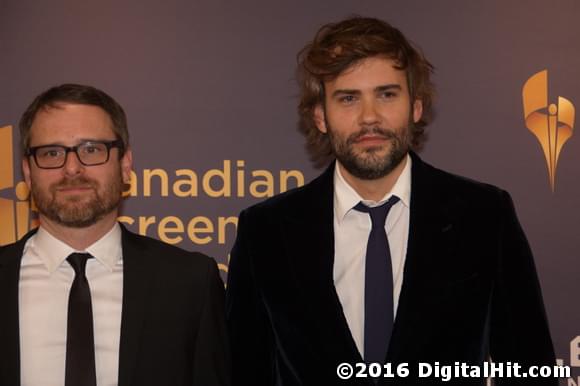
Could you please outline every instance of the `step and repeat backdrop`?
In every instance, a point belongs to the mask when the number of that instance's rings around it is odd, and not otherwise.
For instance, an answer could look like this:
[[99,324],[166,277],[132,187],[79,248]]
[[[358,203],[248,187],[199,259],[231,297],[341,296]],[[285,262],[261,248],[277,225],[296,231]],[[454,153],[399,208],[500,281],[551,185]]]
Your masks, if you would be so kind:
[[572,367],[572,377],[561,382],[567,386],[580,385],[580,133],[576,133],[575,109],[580,107],[580,4],[576,1],[362,1],[251,1],[167,0],[162,2],[141,0],[85,2],[62,0],[43,2],[27,0],[0,0],[0,245],[15,241],[37,224],[37,217],[21,175],[17,125],[21,113],[36,95],[52,86],[67,82],[87,84],[103,89],[121,103],[127,112],[135,165],[120,219],[129,229],[190,250],[199,250],[215,257],[225,280],[228,270],[229,252],[235,239],[238,213],[244,208],[273,195],[304,184],[320,173],[309,161],[301,135],[297,132],[297,86],[295,80],[296,54],[322,24],[356,14],[387,19],[420,47],[435,67],[435,82],[438,90],[434,122],[428,127],[429,139],[421,155],[424,160],[449,171],[500,186],[511,193],[534,253],[559,360]]

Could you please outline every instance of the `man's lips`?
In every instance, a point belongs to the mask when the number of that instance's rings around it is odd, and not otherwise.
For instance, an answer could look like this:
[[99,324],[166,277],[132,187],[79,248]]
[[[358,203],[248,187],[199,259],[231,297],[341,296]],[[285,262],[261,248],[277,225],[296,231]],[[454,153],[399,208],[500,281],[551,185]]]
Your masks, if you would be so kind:
[[88,185],[78,185],[80,186],[75,186],[57,187],[56,191],[60,192],[65,193],[80,193],[93,190],[92,186]]
[[381,135],[371,134],[366,134],[368,135],[363,135],[355,139],[354,143],[359,144],[375,144],[382,143],[389,140],[389,138],[385,136]]

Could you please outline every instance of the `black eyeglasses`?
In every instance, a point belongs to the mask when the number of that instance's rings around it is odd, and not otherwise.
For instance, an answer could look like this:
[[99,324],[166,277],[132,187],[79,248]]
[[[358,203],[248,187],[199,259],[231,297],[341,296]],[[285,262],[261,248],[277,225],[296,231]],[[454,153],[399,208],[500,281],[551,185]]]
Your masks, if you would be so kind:
[[94,166],[104,164],[108,162],[110,154],[110,149],[114,147],[123,149],[123,141],[119,139],[112,141],[89,141],[83,142],[75,146],[70,147],[59,145],[47,145],[32,147],[28,148],[26,155],[33,157],[37,166],[43,169],[56,169],[64,166],[69,152],[74,152],[80,163],[86,166]]

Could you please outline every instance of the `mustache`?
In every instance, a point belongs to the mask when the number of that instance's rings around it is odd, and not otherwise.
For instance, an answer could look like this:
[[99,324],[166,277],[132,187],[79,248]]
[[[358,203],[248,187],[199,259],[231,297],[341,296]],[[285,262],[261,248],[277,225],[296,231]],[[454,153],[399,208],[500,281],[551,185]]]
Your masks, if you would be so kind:
[[347,139],[347,144],[352,144],[359,141],[363,137],[370,134],[381,137],[384,139],[398,139],[397,135],[391,130],[379,127],[372,127],[368,128],[364,128],[357,132],[350,135]]
[[95,188],[97,184],[94,180],[86,178],[81,176],[82,177],[69,178],[65,177],[59,181],[51,185],[52,190],[73,188],[81,186],[85,187],[88,186],[92,188]]

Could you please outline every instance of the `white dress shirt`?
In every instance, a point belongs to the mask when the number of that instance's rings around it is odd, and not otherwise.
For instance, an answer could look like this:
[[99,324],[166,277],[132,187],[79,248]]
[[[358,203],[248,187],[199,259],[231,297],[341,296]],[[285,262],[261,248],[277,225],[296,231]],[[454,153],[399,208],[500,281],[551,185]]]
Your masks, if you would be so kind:
[[390,210],[385,223],[385,228],[389,243],[393,275],[394,315],[396,315],[399,296],[401,292],[409,229],[411,178],[411,157],[407,155],[404,169],[390,192],[377,202],[362,199],[358,193],[349,185],[341,174],[338,164],[335,168],[334,179],[334,237],[335,249],[333,275],[335,287],[353,338],[359,351],[363,356],[364,350],[364,324],[365,260],[368,239],[372,225],[370,217],[368,213],[358,211],[353,209],[360,201],[371,207],[381,205],[393,195],[400,199]]
[[84,251],[77,251],[53,236],[41,227],[26,243],[23,254],[19,285],[19,310],[21,381],[21,386],[64,386],[65,369],[68,301],[69,293],[75,275],[73,269],[65,259],[72,253],[77,252],[90,253],[94,258],[87,261],[86,274],[91,290],[94,323],[95,361],[98,386],[114,386],[118,384],[118,369],[122,298],[123,265],[122,260],[121,228],[116,224],[107,234]]

